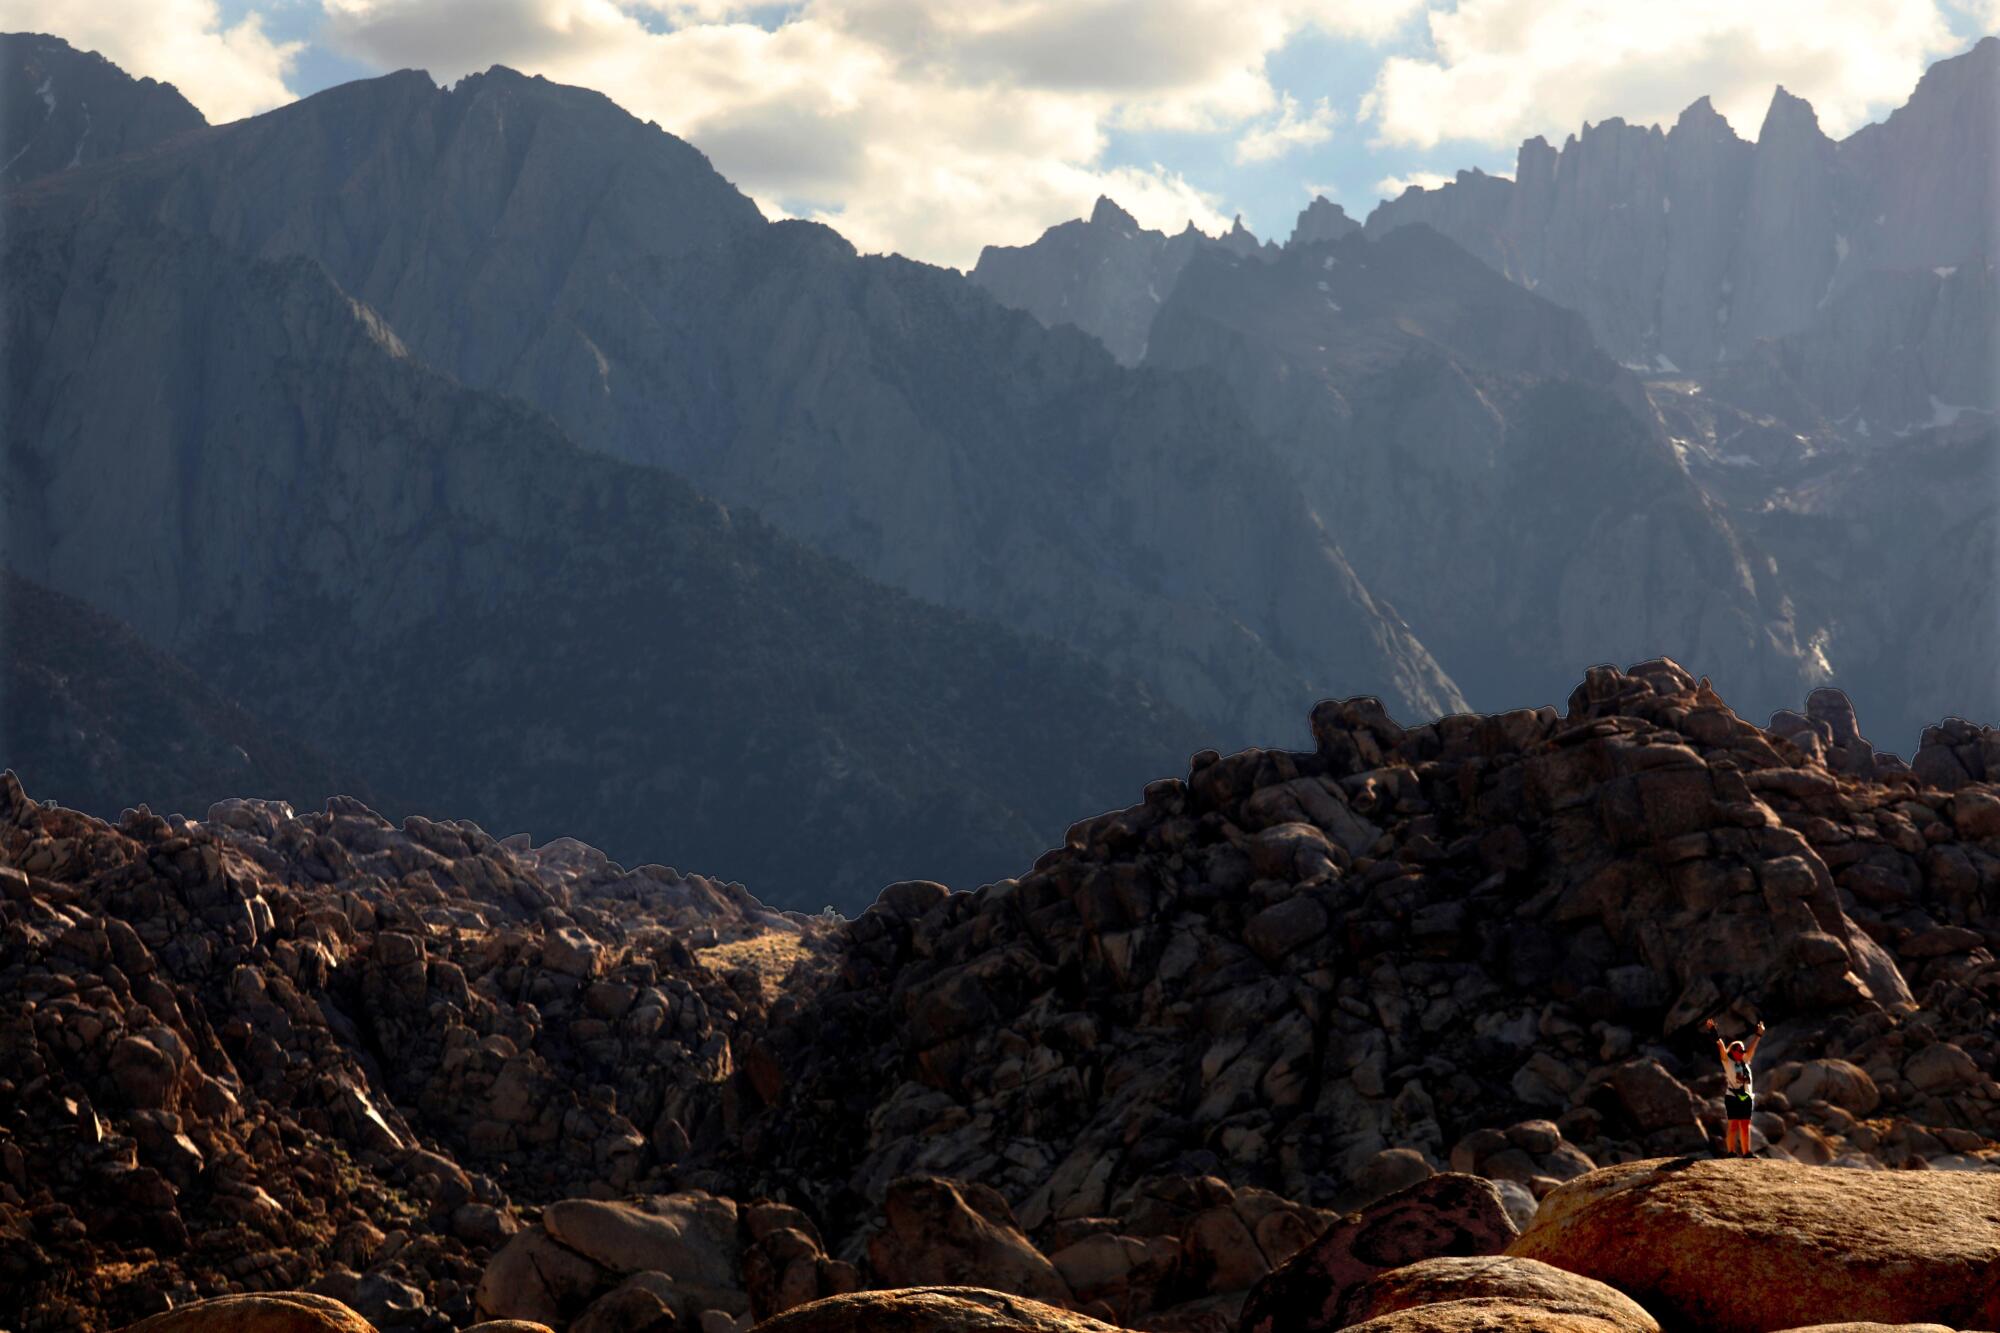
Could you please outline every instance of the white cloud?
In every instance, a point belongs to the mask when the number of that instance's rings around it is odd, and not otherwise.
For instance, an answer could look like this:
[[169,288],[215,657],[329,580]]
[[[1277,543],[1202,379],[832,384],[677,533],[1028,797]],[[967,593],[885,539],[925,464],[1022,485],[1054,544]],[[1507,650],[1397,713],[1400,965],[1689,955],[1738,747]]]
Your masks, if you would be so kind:
[[1340,197],[1339,188],[1333,185],[1307,182],[1302,185],[1309,200],[1319,197],[1324,197],[1330,202],[1339,202]]
[[1455,8],[1434,10],[1428,18],[1435,58],[1391,56],[1362,104],[1362,118],[1375,120],[1378,143],[1429,148],[1448,138],[1504,147],[1535,133],[1559,139],[1585,122],[1620,116],[1633,123],[1671,123],[1682,108],[1706,94],[1744,137],[1754,137],[1777,84],[1813,103],[1823,129],[1839,137],[1908,95],[1928,62],[1959,47],[1935,3],[1900,0],[1693,0],[1636,4],[1626,0],[1460,0]]
[[715,0],[323,0],[336,46],[379,67],[420,66],[446,82],[497,63],[600,90],[633,112],[696,144],[761,206],[827,220],[863,250],[891,250],[935,262],[969,266],[983,243],[1024,243],[1053,223],[1087,212],[1098,193],[1110,194],[1148,226],[1226,228],[1228,217],[1216,195],[1164,168],[1107,167],[1108,134],[1116,129],[1243,130],[1252,160],[1325,139],[1335,113],[1323,103],[1308,111],[1276,94],[1266,75],[1267,58],[1307,28],[1371,41],[1392,34],[1422,0],[1005,0],[809,0],[790,8]]
[[1239,164],[1268,161],[1294,150],[1323,142],[1331,136],[1339,116],[1324,97],[1302,116],[1296,99],[1285,93],[1282,99],[1279,116],[1274,120],[1254,126],[1237,141],[1234,150],[1234,161]]
[[235,120],[294,100],[285,82],[302,44],[274,42],[264,33],[260,16],[251,12],[232,25],[226,25],[214,0],[0,0],[0,31],[38,31],[59,36],[78,49],[96,51],[132,75],[171,83],[214,124]]
[[1375,184],[1375,192],[1384,199],[1394,199],[1412,187],[1429,190],[1439,188],[1452,182],[1453,177],[1437,173],[1424,171],[1413,171],[1403,175],[1392,175],[1384,177]]

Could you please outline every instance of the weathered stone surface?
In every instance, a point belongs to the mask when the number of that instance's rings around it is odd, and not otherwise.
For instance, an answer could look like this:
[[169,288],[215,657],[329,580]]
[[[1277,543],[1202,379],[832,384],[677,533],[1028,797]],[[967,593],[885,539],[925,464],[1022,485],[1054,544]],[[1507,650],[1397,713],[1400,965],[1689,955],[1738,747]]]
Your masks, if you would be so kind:
[[[1725,1333],[1767,1333],[1835,1313],[1884,1323],[1942,1322],[1954,1327],[1989,1327],[2000,1321],[2000,1176],[1934,1172],[1844,1172],[1757,1159],[1710,1160],[1676,1159],[1609,1166],[1565,1185],[1544,1199],[1533,1224],[1507,1248],[1511,1255],[1533,1258],[1609,1283],[1665,1318]],[[1718,1274],[1755,1273],[1755,1283],[1734,1284]]]
[[1541,1305],[1507,1298],[1471,1297],[1407,1309],[1345,1327],[1353,1333],[1621,1333],[1628,1326],[1590,1314],[1553,1310]]
[[1784,1329],[1784,1333],[1952,1333],[1952,1329],[1946,1329],[1942,1323],[1815,1323],[1803,1329]]
[[884,1227],[868,1241],[868,1260],[882,1287],[921,1287],[987,1284],[990,1288],[1052,1303],[1069,1302],[1072,1292],[1054,1266],[1013,1227],[975,1211],[952,1182],[930,1178],[911,1178],[892,1184],[884,1204]]
[[614,1273],[659,1271],[676,1280],[714,1286],[733,1285],[737,1279],[740,1252],[735,1205],[730,1200],[692,1194],[656,1196],[642,1205],[577,1199],[559,1202],[543,1210],[542,1223],[552,1240]]
[[1349,1291],[1384,1271],[1435,1257],[1500,1254],[1517,1233],[1491,1181],[1445,1172],[1335,1222],[1312,1243],[1252,1289],[1242,1314],[1242,1333],[1301,1333],[1331,1327]]
[[1122,1333],[1116,1326],[1020,1296],[970,1287],[944,1286],[882,1290],[830,1297],[787,1312],[756,1326],[756,1333]]
[[1400,1311],[1475,1298],[1500,1298],[1554,1315],[1589,1316],[1627,1333],[1659,1333],[1660,1325],[1644,1309],[1615,1288],[1536,1260],[1500,1255],[1434,1258],[1381,1273],[1350,1289],[1340,1305],[1340,1322],[1325,1326],[1338,1329]]
[[1793,1102],[1801,1104],[1820,1099],[1862,1118],[1873,1114],[1880,1103],[1880,1094],[1875,1082],[1868,1072],[1849,1061],[1836,1059],[1815,1059],[1793,1067],[1782,1067],[1773,1071],[1770,1082],[1771,1090],[1785,1093]]
[[374,1326],[339,1301],[303,1292],[274,1292],[270,1293],[225,1296],[196,1301],[131,1325],[124,1333],[374,1333]]
[[520,1232],[495,1255],[479,1279],[475,1301],[482,1316],[558,1325],[607,1279],[606,1270],[583,1256],[553,1241],[543,1230],[537,1229]]

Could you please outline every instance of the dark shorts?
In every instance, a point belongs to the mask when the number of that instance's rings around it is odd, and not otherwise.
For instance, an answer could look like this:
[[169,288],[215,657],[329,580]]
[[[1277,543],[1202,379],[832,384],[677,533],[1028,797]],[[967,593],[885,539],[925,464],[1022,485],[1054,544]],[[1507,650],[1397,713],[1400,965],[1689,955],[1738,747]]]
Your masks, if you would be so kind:
[[1741,1091],[1725,1091],[1724,1102],[1726,1115],[1729,1120],[1747,1120],[1753,1115],[1753,1099],[1749,1093]]

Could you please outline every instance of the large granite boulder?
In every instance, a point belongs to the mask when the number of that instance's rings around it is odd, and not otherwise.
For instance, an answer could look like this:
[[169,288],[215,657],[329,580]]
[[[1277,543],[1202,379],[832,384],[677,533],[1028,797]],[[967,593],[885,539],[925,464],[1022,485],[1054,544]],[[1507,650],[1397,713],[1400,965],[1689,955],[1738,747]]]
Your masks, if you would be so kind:
[[1501,1254],[1476,1257],[1444,1257],[1425,1260],[1380,1274],[1349,1290],[1341,1303],[1339,1321],[1325,1327],[1342,1328],[1402,1312],[1473,1301],[1507,1302],[1551,1315],[1599,1320],[1622,1333],[1659,1333],[1659,1323],[1634,1301],[1613,1287],[1536,1260]]
[[1507,1248],[1510,1255],[1535,1258],[1615,1286],[1666,1320],[1721,1333],[1767,1333],[1835,1318],[1891,1323],[1934,1322],[1966,1329],[2000,1324],[2000,1176],[1985,1173],[1835,1171],[1763,1159],[1701,1160],[1682,1158],[1608,1166],[1569,1183],[1545,1197],[1532,1225]]
[[977,1288],[948,1286],[881,1290],[832,1296],[788,1311],[755,1326],[755,1333],[1123,1333],[1117,1326],[1024,1297]]
[[301,1292],[277,1292],[223,1296],[194,1302],[151,1317],[128,1327],[123,1333],[375,1333],[374,1326],[342,1302],[324,1296]]

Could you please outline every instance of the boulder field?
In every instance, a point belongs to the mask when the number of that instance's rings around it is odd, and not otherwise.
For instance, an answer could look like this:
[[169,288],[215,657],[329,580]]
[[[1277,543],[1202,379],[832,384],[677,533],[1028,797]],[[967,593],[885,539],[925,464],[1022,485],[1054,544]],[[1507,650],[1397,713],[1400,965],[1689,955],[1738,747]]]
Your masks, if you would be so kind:
[[[1782,1330],[1848,1322],[1992,1329],[1999,1229],[2000,733],[1956,721],[1933,729],[1909,764],[1872,750],[1837,694],[1755,727],[1675,663],[1592,669],[1566,706],[1402,727],[1367,698],[1320,704],[1309,749],[1203,753],[1132,806],[1084,820],[1022,875],[959,894],[924,880],[891,884],[858,919],[770,911],[740,885],[442,819],[391,822],[349,799],[303,814],[274,801],[228,800],[196,819],[133,809],[113,824],[42,802],[0,778],[0,1329],[99,1333],[160,1317],[273,1333],[440,1332],[500,1321],[577,1333],[900,1327],[1225,1333],[1320,1329]],[[1762,1020],[1753,1161],[1716,1161],[1722,1104],[1709,1017],[1731,1036]]]

